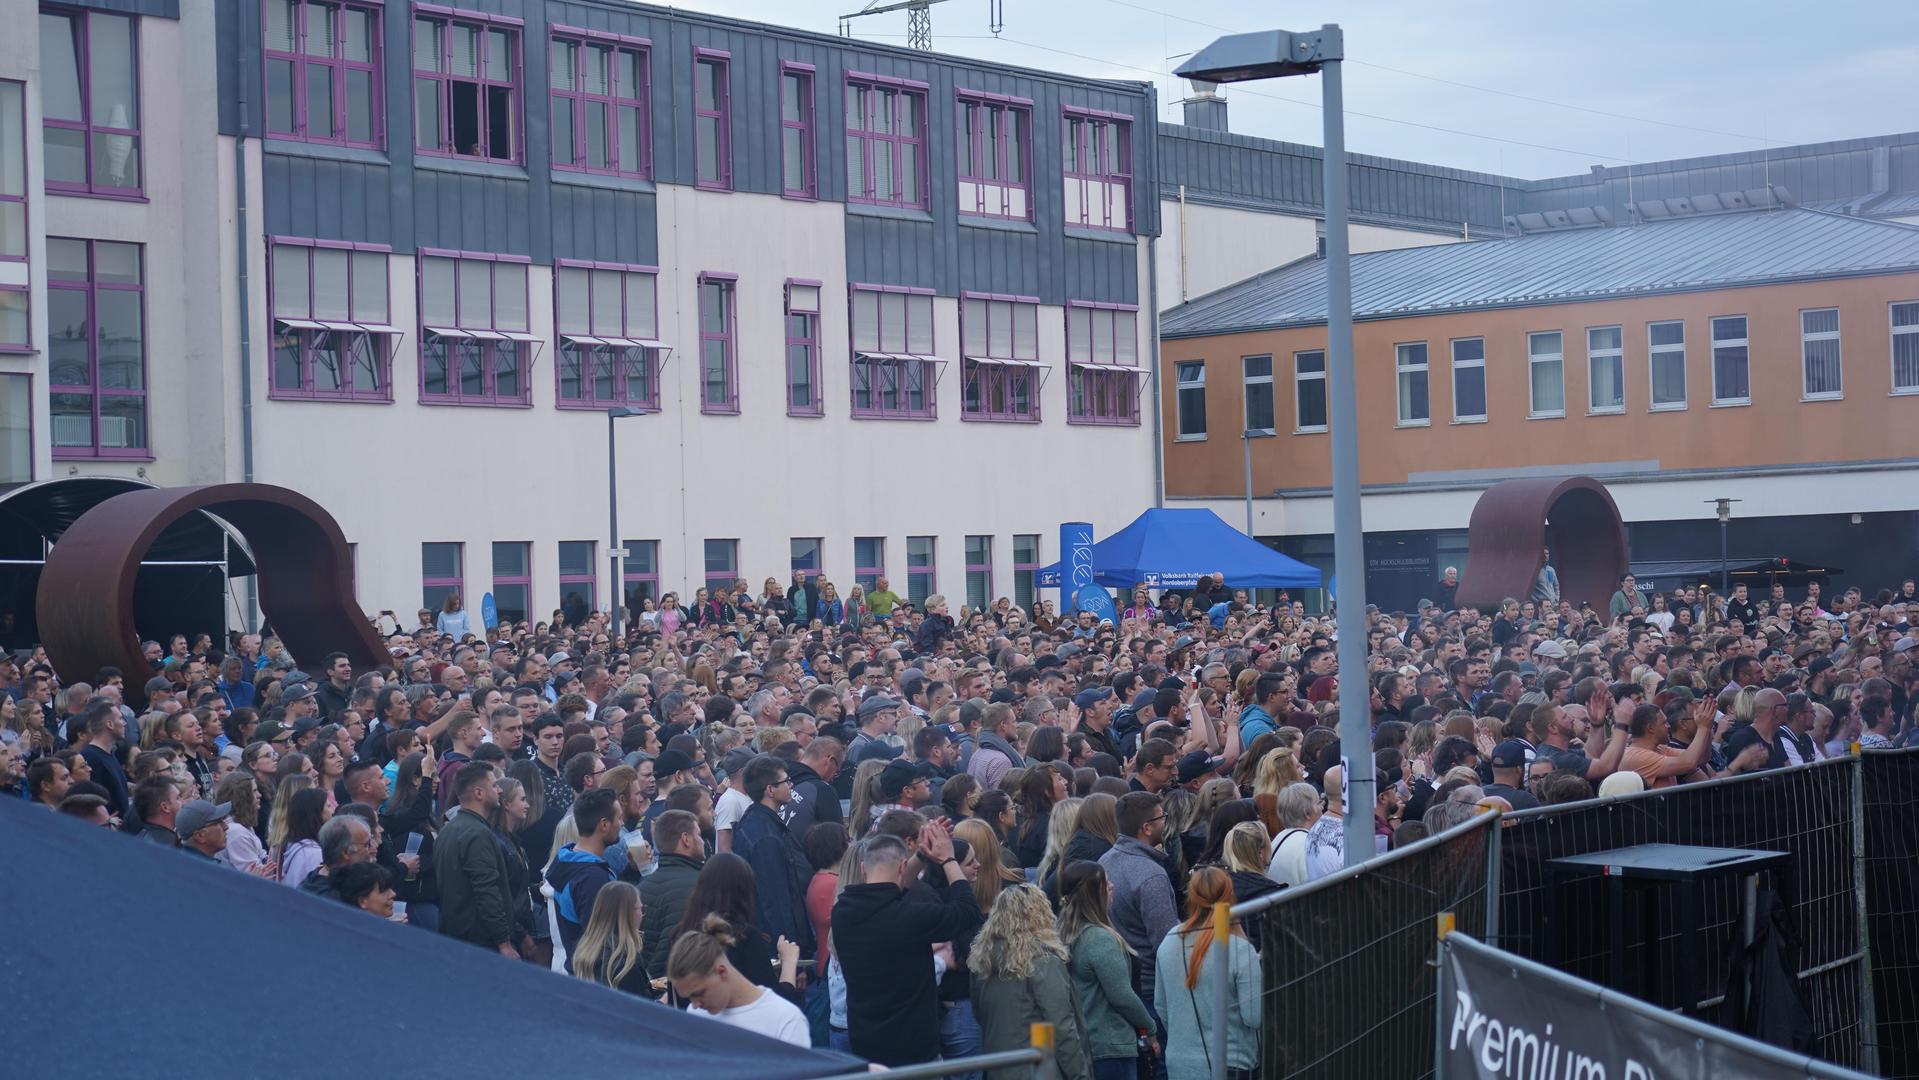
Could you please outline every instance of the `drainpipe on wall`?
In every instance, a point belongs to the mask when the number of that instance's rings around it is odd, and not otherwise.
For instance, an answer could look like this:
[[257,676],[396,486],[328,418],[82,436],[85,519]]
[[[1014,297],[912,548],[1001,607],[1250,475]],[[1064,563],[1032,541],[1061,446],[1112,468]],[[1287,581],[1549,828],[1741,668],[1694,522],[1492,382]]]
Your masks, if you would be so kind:
[[1188,297],[1187,250],[1188,250],[1186,185],[1182,183],[1179,187],[1179,237],[1178,246],[1179,282],[1179,302],[1184,303]]
[[[245,145],[249,128],[247,63],[244,54],[240,57],[237,84],[238,127],[235,142],[236,228],[237,275],[243,482],[254,482],[253,408],[250,344],[250,266],[248,236],[247,170]],[[245,626],[249,632],[256,632],[260,625],[257,574],[246,577]]]
[[[1154,507],[1164,507],[1164,454],[1160,400],[1160,360],[1159,309],[1157,272],[1149,273],[1150,348],[1149,353],[1151,365],[1149,377],[1152,387],[1152,431],[1154,451]],[[1148,267],[1157,267],[1156,252],[1157,236],[1148,236]],[[1184,247],[1184,233],[1182,224],[1181,243]],[[1182,185],[1182,207],[1184,189]]]

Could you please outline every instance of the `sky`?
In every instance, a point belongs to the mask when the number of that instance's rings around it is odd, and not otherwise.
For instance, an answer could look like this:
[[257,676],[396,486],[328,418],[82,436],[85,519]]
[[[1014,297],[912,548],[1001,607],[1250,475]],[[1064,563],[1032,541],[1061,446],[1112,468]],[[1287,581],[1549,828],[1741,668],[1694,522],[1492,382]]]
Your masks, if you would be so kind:
[[[1348,150],[1531,179],[1634,163],[1919,130],[1911,73],[1919,70],[1919,0],[1742,0],[1566,2],[1562,0],[1367,0],[1284,5],[1242,0],[1003,0],[1004,25],[998,38],[988,33],[989,0],[947,0],[931,7],[935,51],[1086,76],[1155,81],[1163,120],[1178,121],[1184,85],[1169,74],[1185,56],[1223,33],[1341,23],[1348,49],[1345,76]],[[1225,88],[1234,132],[1319,145],[1321,128],[1317,79],[1302,78]],[[866,0],[696,0],[676,6],[837,34],[840,14],[865,6]],[[855,20],[855,37],[903,45],[907,15],[896,11]]]

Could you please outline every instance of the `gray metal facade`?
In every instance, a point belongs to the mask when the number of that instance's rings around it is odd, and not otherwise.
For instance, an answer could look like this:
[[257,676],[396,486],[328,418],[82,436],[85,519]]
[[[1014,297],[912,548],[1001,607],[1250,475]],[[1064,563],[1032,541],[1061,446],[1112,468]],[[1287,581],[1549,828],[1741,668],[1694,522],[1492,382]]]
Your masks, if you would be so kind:
[[[1060,172],[1063,105],[1132,115],[1135,234],[1158,232],[1155,101],[1150,84],[1078,79],[642,5],[559,0],[462,0],[463,7],[522,19],[524,166],[414,155],[409,8],[389,5],[384,22],[385,152],[272,140],[266,141],[264,218],[267,234],[388,244],[400,252],[432,248],[524,255],[541,264],[568,258],[657,265],[657,217],[653,182],[551,169],[547,114],[549,26],[577,27],[649,39],[654,182],[694,185],[692,90],[695,48],[729,52],[733,190],[780,195],[780,62],[814,64],[818,198],[845,201],[844,79],[850,71],[927,82],[926,184],[931,212],[848,206],[846,270],[850,281],[932,288],[945,296],[971,290],[1031,295],[1050,305],[1075,300],[1141,304],[1136,236],[1086,234],[1065,226]],[[961,88],[1033,100],[1034,222],[963,222],[956,212],[956,91]],[[253,0],[217,0],[222,133],[263,136],[260,6]]]

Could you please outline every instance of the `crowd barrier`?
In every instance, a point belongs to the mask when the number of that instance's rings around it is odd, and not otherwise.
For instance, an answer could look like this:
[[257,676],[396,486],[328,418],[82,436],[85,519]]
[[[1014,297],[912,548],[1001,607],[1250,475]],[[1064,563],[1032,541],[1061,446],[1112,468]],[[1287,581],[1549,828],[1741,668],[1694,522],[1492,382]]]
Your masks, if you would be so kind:
[[[1605,981],[1609,926],[1599,881],[1549,882],[1546,864],[1554,858],[1653,842],[1789,852],[1794,861],[1786,898],[1801,940],[1796,962],[1817,1032],[1816,1057],[1876,1075],[1919,1079],[1919,749],[1865,753],[1786,769],[1475,820],[1353,869],[1231,909],[1235,919],[1256,914],[1264,982],[1259,1076],[1271,1077],[1369,1076],[1417,1080],[1434,1074],[1434,930],[1442,914],[1459,930],[1510,952],[1594,981]],[[1628,971],[1649,963],[1659,986],[1724,986],[1743,907],[1736,885],[1728,881],[1707,887],[1695,955],[1705,971],[1676,976],[1677,905],[1659,903],[1655,938],[1631,948]],[[1717,996],[1690,1002],[1707,1016],[1716,1015]]]

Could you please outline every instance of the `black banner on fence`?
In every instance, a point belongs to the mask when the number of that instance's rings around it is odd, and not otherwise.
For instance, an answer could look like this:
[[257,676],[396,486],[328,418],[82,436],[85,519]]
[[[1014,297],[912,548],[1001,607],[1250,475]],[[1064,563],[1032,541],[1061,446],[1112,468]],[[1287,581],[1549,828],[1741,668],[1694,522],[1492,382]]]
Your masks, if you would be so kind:
[[1440,970],[1437,1080],[1669,1080],[1673,1078],[1739,1077],[1743,1080],[1802,1080],[1807,1077],[1857,1077],[1861,1074],[1789,1054],[1738,1035],[1672,1014],[1454,933],[1444,940]]

